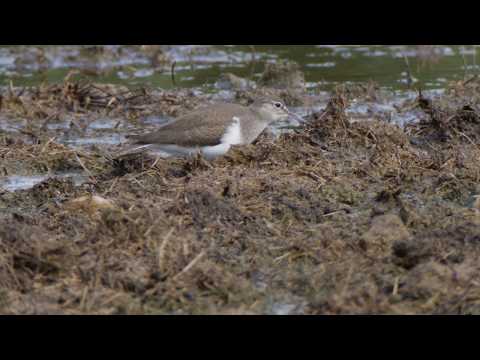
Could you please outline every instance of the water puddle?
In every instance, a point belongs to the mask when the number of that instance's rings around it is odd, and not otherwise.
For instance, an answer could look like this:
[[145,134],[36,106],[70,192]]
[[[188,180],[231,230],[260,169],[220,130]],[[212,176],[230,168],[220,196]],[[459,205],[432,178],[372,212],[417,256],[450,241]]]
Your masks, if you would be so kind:
[[25,190],[31,188],[37,184],[49,178],[47,176],[39,175],[37,176],[16,176],[0,177],[0,189],[6,190],[11,192],[19,190]]
[[139,120],[142,125],[152,126],[150,125],[157,126],[161,126],[166,125],[176,120],[173,118],[164,117],[156,116],[149,116]]
[[6,132],[13,132],[17,133],[25,127],[27,123],[25,119],[9,119],[4,117],[0,117],[0,130],[2,130]]
[[299,306],[295,304],[285,303],[276,303],[272,305],[271,314],[274,315],[291,315],[295,313]]
[[306,305],[306,301],[300,298],[299,298],[294,301],[275,301],[268,306],[266,313],[270,315],[278,315],[282,316],[287,315],[300,315],[304,314]]
[[0,177],[0,189],[11,192],[22,190],[27,190],[44,181],[50,178],[60,178],[65,179],[70,178],[73,182],[75,186],[79,186],[88,181],[88,176],[84,174],[80,173],[72,172],[66,173],[61,173],[50,175],[42,175],[22,176],[16,175]]
[[106,134],[98,136],[93,136],[79,137],[59,139],[59,142],[72,147],[73,148],[80,148],[95,145],[107,145],[111,146],[120,144],[126,141],[126,136],[122,134],[115,133]]
[[121,123],[122,125],[122,120],[120,119],[103,118],[94,121],[89,124],[88,127],[89,129],[98,130],[113,129],[119,127]]

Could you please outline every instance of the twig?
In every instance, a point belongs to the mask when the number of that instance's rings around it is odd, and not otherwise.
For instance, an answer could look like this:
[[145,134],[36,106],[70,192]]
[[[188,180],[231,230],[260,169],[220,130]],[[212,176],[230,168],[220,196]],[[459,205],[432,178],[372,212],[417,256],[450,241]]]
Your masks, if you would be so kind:
[[80,165],[87,173],[94,183],[96,183],[96,181],[93,175],[84,164],[81,160],[76,152],[74,152],[76,159]]
[[17,96],[13,96],[15,95],[14,91],[13,82],[14,81],[10,80],[9,85],[9,95],[11,98],[15,98]]
[[456,129],[454,129],[457,133],[458,134],[459,134],[467,139],[472,145],[477,146],[478,146],[474,141],[463,132],[460,131]]
[[410,90],[413,83],[413,79],[412,77],[410,64],[407,56],[404,53],[404,59],[406,64],[407,76],[407,85]]
[[473,81],[477,79],[479,75],[477,74],[474,75],[470,78],[469,79],[464,81],[463,86],[464,86]]
[[173,86],[176,87],[177,85],[176,86],[175,75],[175,71],[176,61],[173,61],[171,68],[171,78]]
[[277,263],[291,255],[291,252],[288,252],[274,259],[274,262]]
[[346,210],[344,209],[343,209],[336,211],[332,212],[322,215],[322,217],[327,217],[331,216],[344,212],[346,213]]
[[116,177],[109,188],[109,189],[106,190],[103,194],[103,196],[105,196],[112,191],[115,186],[117,183],[119,178],[117,177]]
[[71,78],[73,75],[77,75],[80,74],[80,71],[75,69],[74,70],[70,70],[67,74],[64,79],[64,83],[65,83],[69,82]]
[[161,273],[163,270],[163,262],[165,251],[165,249],[169,239],[170,239],[175,229],[173,226],[164,238],[158,249],[158,268]]
[[466,79],[468,70],[467,67],[467,63],[465,53],[466,52],[462,51],[462,57],[464,68],[464,80]]
[[394,287],[393,285],[392,295],[395,296],[398,294],[399,282],[400,278],[397,276],[394,281]]
[[87,286],[85,286],[82,292],[81,300],[80,303],[79,307],[84,311],[86,310],[86,302],[87,296],[89,289],[89,287]]
[[195,257],[183,270],[173,277],[173,280],[175,280],[190,270],[194,265],[200,261],[202,257],[206,254],[206,251],[204,249],[200,254]]
[[476,61],[476,49],[477,51],[476,47],[478,46],[474,45],[473,46],[473,66],[474,72],[477,68]]
[[52,137],[52,138],[48,140],[42,148],[40,152],[41,153],[43,153],[45,151],[49,144],[53,142],[56,138],[57,137]]
[[256,53],[255,46],[253,45],[249,45],[250,48],[252,52],[252,56],[251,63],[250,67],[251,67],[250,71],[250,75],[248,81],[248,85],[251,89],[252,86],[250,85],[253,84],[253,78],[256,65]]
[[150,169],[154,168],[161,158],[160,156],[157,156],[155,161],[154,162],[151,166]]
[[106,94],[110,97],[114,97],[115,96],[106,90],[92,84],[89,84],[89,87],[91,87],[102,92]]

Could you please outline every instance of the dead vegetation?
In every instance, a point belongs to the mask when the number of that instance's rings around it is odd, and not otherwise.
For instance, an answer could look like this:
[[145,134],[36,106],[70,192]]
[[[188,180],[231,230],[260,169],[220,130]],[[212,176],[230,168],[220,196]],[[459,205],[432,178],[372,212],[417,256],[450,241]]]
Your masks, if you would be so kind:
[[144,88],[130,89],[124,86],[97,83],[75,78],[77,71],[72,71],[67,75],[62,83],[56,84],[43,84],[37,87],[14,87],[12,82],[0,97],[0,108],[4,116],[16,118],[26,118],[31,121],[40,122],[42,126],[47,122],[69,115],[76,118],[88,115],[89,117],[114,116],[118,115],[136,118],[153,114],[165,114],[176,117],[180,112],[190,110],[197,105],[200,99],[196,99],[187,91],[151,91]]
[[[295,311],[306,314],[437,313],[479,314],[479,215],[474,196],[479,194],[478,110],[474,105],[446,98],[440,104],[420,95],[417,100],[426,117],[404,130],[395,125],[373,119],[352,123],[345,111],[353,94],[357,98],[361,89],[338,88],[324,111],[313,115],[303,127],[274,141],[266,136],[253,145],[232,150],[228,155],[210,163],[200,159],[151,159],[141,154],[120,162],[112,161],[103,150],[77,151],[57,143],[39,127],[33,127],[37,140],[34,144],[0,133],[0,170],[4,174],[53,172],[63,170],[80,170],[89,174],[89,181],[76,187],[71,180],[52,178],[28,190],[0,193],[0,312],[5,313],[193,314],[203,313],[274,313],[281,304],[298,304]],[[2,95],[1,115],[29,118],[32,123],[58,113],[81,114],[95,117],[103,111],[142,114],[161,111],[174,113],[200,102],[180,93],[164,94],[134,93],[121,88],[119,92],[67,79],[63,84],[26,89],[22,92],[12,88]],[[371,85],[366,87],[363,96],[379,96]]]

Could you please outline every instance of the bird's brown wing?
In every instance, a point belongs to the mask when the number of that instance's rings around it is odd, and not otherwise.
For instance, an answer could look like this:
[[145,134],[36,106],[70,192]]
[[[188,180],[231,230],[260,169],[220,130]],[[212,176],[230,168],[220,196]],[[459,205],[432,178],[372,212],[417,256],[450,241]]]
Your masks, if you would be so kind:
[[221,138],[225,132],[227,127],[233,122],[233,117],[238,116],[245,112],[245,108],[239,105],[227,104],[197,110],[179,118],[174,122],[167,125],[154,132],[138,136],[131,137],[135,144],[172,144],[182,146],[214,146],[219,144]]

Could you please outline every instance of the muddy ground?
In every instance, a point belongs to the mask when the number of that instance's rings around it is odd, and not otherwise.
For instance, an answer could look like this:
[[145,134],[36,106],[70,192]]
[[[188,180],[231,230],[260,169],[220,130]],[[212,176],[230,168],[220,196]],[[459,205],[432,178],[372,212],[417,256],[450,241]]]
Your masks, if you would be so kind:
[[[450,85],[449,91],[434,100],[420,94],[404,107],[420,111],[418,121],[403,128],[376,116],[354,119],[345,112],[352,100],[366,103],[378,95],[373,85],[352,88],[340,87],[333,93],[325,109],[308,117],[302,126],[276,139],[270,135],[262,136],[255,144],[230,151],[228,155],[209,163],[202,159],[157,159],[141,153],[118,161],[113,155],[119,146],[109,145],[77,149],[58,141],[60,132],[47,124],[69,120],[69,131],[81,133],[87,123],[106,116],[134,123],[151,114],[179,115],[210,100],[182,90],[168,92],[96,86],[67,78],[63,84],[47,84],[26,89],[8,87],[0,93],[0,117],[7,119],[27,119],[20,132],[0,131],[0,171],[3,176],[79,171],[88,179],[78,186],[70,178],[53,177],[29,189],[14,191],[0,190],[0,312],[6,314],[474,314],[480,313],[479,259],[480,249],[480,170],[480,135],[479,82],[475,79]],[[301,97],[279,89],[284,99],[304,102]],[[238,90],[236,100],[247,103],[252,94]]]

